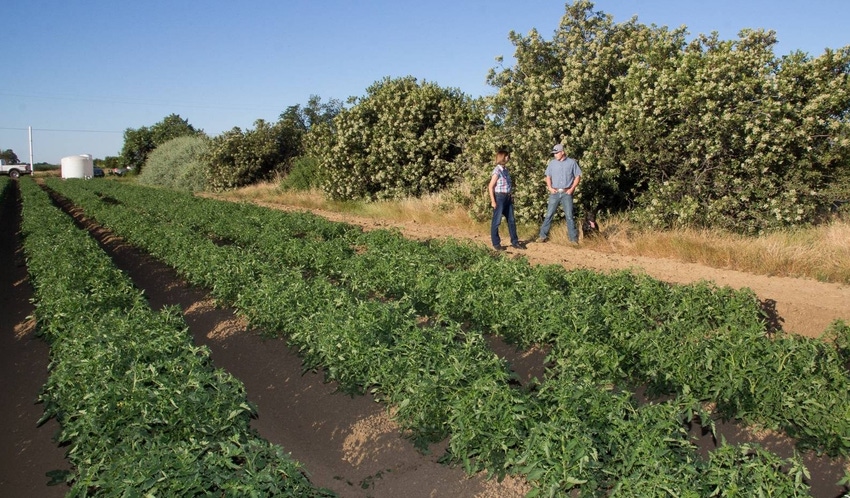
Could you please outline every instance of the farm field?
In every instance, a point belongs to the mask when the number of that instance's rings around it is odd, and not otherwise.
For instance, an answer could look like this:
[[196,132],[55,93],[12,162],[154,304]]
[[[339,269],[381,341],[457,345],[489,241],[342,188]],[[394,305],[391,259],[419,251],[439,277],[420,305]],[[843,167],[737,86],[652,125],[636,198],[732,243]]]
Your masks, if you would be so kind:
[[[850,285],[820,282],[813,279],[780,277],[726,269],[670,259],[618,254],[581,249],[577,251],[562,244],[554,243],[541,244],[530,242],[527,250],[520,253],[509,247],[507,252],[512,255],[521,254],[534,264],[556,264],[568,269],[588,269],[601,272],[606,272],[629,269],[669,283],[688,284],[703,280],[734,288],[751,288],[767,306],[775,306],[775,313],[783,330],[810,337],[818,337],[831,322],[837,319],[850,320]],[[319,209],[308,210],[330,220],[354,224],[367,230],[382,229],[396,229],[411,239],[424,241],[448,237],[471,240],[489,248],[489,225],[476,230],[451,227],[414,218],[402,222]],[[253,201],[251,195],[217,194],[216,198],[231,199],[237,202],[252,202],[274,209],[301,211],[309,209],[275,202]],[[536,232],[526,234],[520,233],[520,240],[533,241]],[[563,231],[563,222],[553,227],[552,232]]]
[[[341,496],[520,496],[529,489],[521,480],[487,481],[483,477],[468,479],[460,467],[450,468],[436,463],[445,441],[428,442],[433,454],[423,457],[408,440],[399,436],[401,429],[387,418],[385,410],[368,395],[347,396],[333,391],[340,384],[323,382],[321,370],[301,375],[302,365],[292,349],[279,340],[263,339],[228,307],[215,307],[202,288],[190,286],[172,269],[160,264],[102,229],[97,230],[116,263],[145,293],[153,310],[168,304],[181,306],[195,341],[210,346],[213,361],[242,381],[260,416],[251,422],[264,438],[282,446],[306,467],[316,485],[331,488]],[[738,285],[719,278],[703,277],[724,285],[753,288],[760,299],[775,301],[776,317],[786,329],[816,337],[816,325],[847,317],[847,289],[814,282],[777,278],[772,291],[767,277],[731,275],[741,279]],[[530,244],[526,256],[530,262],[568,266],[577,263],[592,269],[608,271],[620,267],[643,267],[648,273],[664,266],[673,276],[676,265],[672,262],[658,262],[656,266],[635,259],[597,258],[580,250]],[[812,475],[812,496],[836,496],[842,490],[833,484],[842,476],[842,460],[806,456],[804,460]],[[518,352],[494,340],[488,345],[508,359],[522,382],[542,372],[543,357],[532,348]],[[701,269],[682,264],[677,278],[656,277],[673,282],[689,283],[719,270]],[[429,239],[447,235],[437,227],[404,227],[403,233],[414,238]],[[784,457],[790,456],[790,446],[780,438],[766,438],[761,442]],[[3,289],[25,292],[25,286],[16,281]],[[223,246],[239,243],[232,234],[219,241]],[[730,426],[729,437],[743,438],[745,432]],[[44,426],[33,440],[44,439]],[[27,330],[16,323],[10,330]],[[4,241],[10,238],[4,223]],[[448,234],[460,238],[467,234]],[[13,302],[23,302],[20,295]]]

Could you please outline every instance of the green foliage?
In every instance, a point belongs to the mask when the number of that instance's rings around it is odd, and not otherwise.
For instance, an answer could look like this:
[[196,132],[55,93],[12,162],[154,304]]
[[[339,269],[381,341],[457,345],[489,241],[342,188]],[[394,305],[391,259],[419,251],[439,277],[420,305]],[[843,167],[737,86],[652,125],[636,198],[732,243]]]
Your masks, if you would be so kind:
[[[530,496],[557,496],[571,491],[588,496],[695,496],[745,494],[805,495],[807,471],[796,458],[784,460],[752,446],[722,446],[707,459],[696,453],[687,427],[697,423],[712,430],[715,418],[732,418],[788,432],[800,446],[840,456],[850,453],[850,376],[847,371],[849,327],[836,322],[822,341],[778,333],[768,338],[759,303],[751,291],[715,287],[708,282],[678,287],[625,271],[607,275],[584,270],[569,272],[558,266],[531,266],[527,261],[498,257],[479,247],[450,241],[418,243],[386,230],[366,232],[304,213],[289,213],[116,182],[76,182],[48,179],[46,184],[71,198],[91,216],[179,271],[194,284],[210,288],[217,299],[233,305],[255,326],[283,338],[304,357],[304,369],[320,369],[346,393],[372,393],[378,401],[389,403],[403,431],[421,448],[449,436],[449,448],[444,460],[462,464],[468,472],[485,469],[493,475],[522,474],[535,488]],[[545,378],[520,387],[504,362],[488,347],[485,333],[499,335],[506,342],[547,349]],[[100,286],[76,285],[74,302],[90,294],[95,302],[115,293],[95,292]],[[664,400],[638,404],[629,386],[646,386],[647,396],[664,395]],[[509,308],[492,305],[511,301]]]
[[6,164],[20,164],[20,161],[18,157],[14,152],[14,151],[10,149],[0,150],[0,159],[6,160]]
[[207,164],[203,160],[208,149],[210,140],[205,135],[196,135],[194,136],[184,136],[173,139],[157,147],[149,156],[144,169],[139,175],[138,181],[143,184],[155,186],[160,186],[192,192],[198,192],[206,189]]
[[[609,140],[604,147],[610,152],[605,162],[619,161],[629,170],[639,171],[647,188],[635,191],[637,206],[634,217],[647,225],[662,228],[685,225],[708,226],[748,233],[810,223],[833,202],[822,195],[831,175],[842,167],[834,158],[847,155],[848,145],[834,141],[843,126],[835,117],[850,105],[850,87],[828,73],[845,73],[850,54],[842,63],[830,54],[812,61],[799,53],[776,61],[771,49],[775,42],[772,33],[744,31],[736,42],[721,42],[715,37],[701,37],[689,45],[682,54],[653,70],[635,70],[622,80],[622,90],[629,98],[615,101],[610,108],[611,117],[601,134]],[[818,95],[818,86],[824,84],[833,89]],[[812,106],[829,93],[829,100]],[[637,141],[641,147],[630,147]]]
[[8,176],[0,176],[0,202],[2,202],[7,195],[13,195],[12,190],[12,183]]
[[308,100],[308,102],[303,108],[299,105],[290,106],[279,117],[280,122],[292,131],[291,136],[295,147],[292,156],[303,154],[304,136],[312,128],[326,125],[331,126],[334,118],[341,112],[343,106],[341,101],[332,99],[326,103],[321,103],[321,98],[313,94]]
[[[300,105],[291,106],[281,114],[277,123],[270,123],[260,119],[256,121],[254,129],[243,131],[237,127],[214,138],[205,159],[209,164],[207,183],[212,190],[219,191],[231,189],[270,179],[275,175],[285,175],[289,173],[296,158],[304,156],[306,136],[314,127],[328,127],[341,108],[341,103],[333,99],[326,103],[321,103],[321,99],[314,94],[303,109]],[[298,166],[302,168],[311,168],[305,163]],[[304,178],[300,178],[297,183],[304,185]],[[297,174],[307,173],[303,170]]]
[[838,356],[846,367],[850,370],[850,325],[841,320],[839,320],[832,323],[828,329],[823,333],[823,339],[834,346]]
[[280,187],[284,190],[293,190],[306,191],[317,187],[321,184],[320,171],[317,158],[309,156],[302,156],[295,159],[287,175],[281,180]]
[[95,167],[101,167],[104,171],[111,170],[121,168],[121,161],[119,157],[115,156],[108,156],[103,159],[94,159],[93,163]]
[[793,497],[810,496],[805,481],[811,476],[797,455],[788,459],[782,459],[757,445],[748,444],[733,446],[724,444],[710,455],[710,463],[702,477],[704,484],[702,496],[717,496],[726,497],[750,495],[753,489],[760,490],[759,496],[776,496]]
[[47,171],[58,170],[60,169],[60,165],[46,163],[43,162],[33,164],[33,171]]
[[585,0],[566,5],[566,12],[551,40],[546,40],[533,29],[526,37],[511,32],[517,62],[514,67],[490,71],[489,82],[500,90],[490,101],[492,121],[470,147],[468,181],[475,186],[485,183],[492,151],[500,145],[512,149],[512,170],[516,183],[517,218],[522,221],[537,221],[545,208],[545,194],[540,178],[552,143],[563,142],[571,156],[579,160],[585,176],[577,194],[578,209],[620,211],[633,208],[636,220],[652,227],[703,226],[750,233],[815,222],[838,200],[846,198],[850,166],[850,76],[850,47],[813,58],[799,52],[778,59],[773,53],[774,32],[743,30],[734,42],[702,35],[686,44],[685,31],[645,26],[633,19],[618,24]]
[[209,163],[207,182],[210,188],[215,191],[229,190],[270,178],[274,172],[284,172],[288,160],[297,149],[294,149],[296,142],[292,133],[301,133],[284,122],[272,123],[260,119],[255,122],[255,129],[243,131],[237,127],[213,138],[204,160]]
[[124,142],[120,156],[124,167],[139,171],[143,168],[150,153],[159,146],[172,139],[182,136],[203,134],[203,130],[196,130],[188,121],[175,114],[171,114],[152,126],[135,129],[127,128],[124,133]]
[[490,171],[493,151],[500,145],[508,147],[512,153],[511,169],[516,185],[515,199],[518,221],[537,222],[545,212],[547,196],[542,178],[553,143],[563,143],[569,156],[578,159],[583,169],[583,181],[576,194],[579,209],[612,209],[621,203],[622,183],[631,181],[621,177],[619,169],[600,169],[593,157],[587,154],[599,138],[596,128],[617,89],[613,84],[665,32],[640,25],[635,20],[615,25],[610,16],[592,10],[593,4],[584,0],[569,5],[552,40],[548,42],[534,29],[526,37],[511,31],[510,37],[516,48],[514,67],[489,72],[488,81],[499,90],[490,101],[493,124],[485,129],[478,141],[480,145],[468,160],[470,181],[477,185],[485,183]]
[[[56,440],[67,447],[67,455],[74,471],[52,473],[54,483],[65,481],[69,486],[69,496],[333,496],[329,492],[313,487],[299,465],[278,447],[260,439],[249,425],[256,409],[248,402],[243,385],[228,373],[213,366],[207,348],[194,346],[178,306],[152,312],[143,295],[98,246],[94,239],[74,225],[73,220],[55,207],[46,193],[30,180],[22,183],[22,222],[30,279],[33,284],[39,332],[51,345],[50,376],[40,397],[46,408],[42,421],[55,417],[61,428]],[[52,258],[30,257],[50,251]]]
[[340,112],[331,123],[317,127],[310,139],[309,153],[320,159],[322,190],[333,199],[386,199],[419,196],[438,191],[454,183],[460,172],[455,160],[463,148],[467,138],[483,121],[483,113],[474,102],[457,90],[442,88],[433,83],[418,83],[413,76],[395,79],[386,78],[370,86],[365,97],[353,100],[353,106]]

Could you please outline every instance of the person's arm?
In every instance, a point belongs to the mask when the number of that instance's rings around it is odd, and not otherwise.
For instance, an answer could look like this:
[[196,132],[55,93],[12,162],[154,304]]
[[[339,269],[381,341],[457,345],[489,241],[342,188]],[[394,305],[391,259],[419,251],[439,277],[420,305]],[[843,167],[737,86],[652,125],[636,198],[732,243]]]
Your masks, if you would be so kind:
[[498,179],[498,175],[494,174],[491,178],[490,182],[488,186],[488,190],[491,202],[491,207],[495,209],[496,205],[497,205],[495,197],[495,187],[497,183]]
[[579,175],[574,178],[574,179],[571,185],[567,191],[568,194],[572,195],[576,189],[579,184],[581,176]]
[[545,178],[544,182],[545,181],[547,188],[547,190],[550,194],[555,192],[554,191],[554,190],[551,183],[551,177],[547,175],[547,176],[543,177]]

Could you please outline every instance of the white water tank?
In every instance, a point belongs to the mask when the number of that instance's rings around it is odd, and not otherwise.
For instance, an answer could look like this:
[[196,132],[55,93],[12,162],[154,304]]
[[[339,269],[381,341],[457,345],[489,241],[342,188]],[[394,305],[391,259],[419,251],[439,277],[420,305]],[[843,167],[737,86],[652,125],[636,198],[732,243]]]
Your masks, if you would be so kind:
[[63,157],[61,160],[61,178],[93,178],[93,160],[91,155],[87,154],[82,154],[82,155]]

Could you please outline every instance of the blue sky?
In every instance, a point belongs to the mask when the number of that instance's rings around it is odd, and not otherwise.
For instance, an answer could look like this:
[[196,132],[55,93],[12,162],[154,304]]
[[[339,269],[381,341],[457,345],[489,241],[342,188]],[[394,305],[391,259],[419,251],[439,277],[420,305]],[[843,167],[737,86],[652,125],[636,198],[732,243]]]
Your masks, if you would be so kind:
[[[58,164],[63,156],[91,153],[96,159],[120,154],[124,129],[151,126],[173,112],[213,136],[237,126],[249,130],[257,118],[274,121],[290,105],[305,104],[312,94],[326,100],[364,96],[369,85],[385,77],[413,76],[477,96],[493,93],[485,77],[501,55],[509,66],[514,52],[507,35],[512,30],[525,35],[533,27],[549,40],[565,11],[566,1],[548,0],[379,0],[161,1],[100,0],[77,2],[50,0],[13,0],[4,7],[5,31],[0,53],[7,70],[0,84],[0,149],[13,149],[23,162],[29,159],[28,127],[32,128],[33,161]],[[850,3],[845,0],[704,0],[597,0],[594,9],[613,15],[616,23],[637,16],[639,22],[672,28],[686,26],[691,35],[717,31],[722,39],[735,39],[742,28],[772,29],[778,34],[777,56],[799,49],[814,56],[850,45]]]

